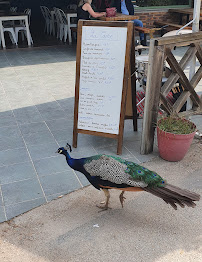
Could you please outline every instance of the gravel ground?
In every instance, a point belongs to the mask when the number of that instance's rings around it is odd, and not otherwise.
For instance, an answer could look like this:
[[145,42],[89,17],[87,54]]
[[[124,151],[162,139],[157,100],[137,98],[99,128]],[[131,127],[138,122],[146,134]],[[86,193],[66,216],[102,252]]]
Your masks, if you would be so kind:
[[[97,204],[104,199],[104,194],[89,186],[34,209],[7,222],[0,224],[0,262],[45,262],[49,261],[56,262],[116,261],[159,262],[173,261],[182,262],[202,262],[202,240],[201,236],[202,220],[202,201],[198,202],[196,208],[180,208],[176,211],[161,200],[156,197],[144,192],[135,193],[127,192],[124,208],[122,210],[118,197],[120,191],[115,190],[111,191],[111,200],[110,205],[112,209],[102,212],[98,212]],[[156,171],[170,183],[202,194],[202,164],[201,157],[202,145],[201,140],[195,140],[185,158],[179,162],[167,162],[158,157],[151,161],[144,164],[147,168]]]

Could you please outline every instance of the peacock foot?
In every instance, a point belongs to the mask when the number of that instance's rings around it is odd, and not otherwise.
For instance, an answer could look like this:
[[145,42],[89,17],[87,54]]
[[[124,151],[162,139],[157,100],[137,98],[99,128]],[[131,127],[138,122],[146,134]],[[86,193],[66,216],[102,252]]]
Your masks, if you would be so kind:
[[120,199],[120,201],[123,209],[123,204],[125,199],[127,199],[123,196],[124,192],[123,190],[119,197]]
[[103,209],[98,212],[104,211],[109,209],[108,204],[109,206],[109,201],[110,197],[109,190],[104,188],[101,189],[103,190],[106,197],[106,201],[101,202],[101,204],[106,204],[103,206],[99,206],[97,205],[98,208]]
[[104,210],[112,209],[107,205],[104,203],[106,202],[103,203],[102,201],[101,204],[105,204],[104,206],[97,205],[95,206],[101,209],[99,212],[106,211]]

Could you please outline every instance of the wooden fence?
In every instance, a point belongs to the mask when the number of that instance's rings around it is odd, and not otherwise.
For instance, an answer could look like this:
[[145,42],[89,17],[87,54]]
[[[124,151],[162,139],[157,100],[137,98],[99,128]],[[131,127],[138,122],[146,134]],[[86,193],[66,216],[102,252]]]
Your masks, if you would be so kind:
[[[166,114],[170,115],[187,117],[185,116],[196,114],[202,114],[202,96],[200,99],[194,89],[202,78],[202,51],[201,47],[202,39],[202,32],[194,33],[181,35],[170,37],[151,39],[150,45],[148,71],[146,89],[146,95],[144,112],[142,137],[141,146],[141,154],[147,154],[153,151],[154,134],[160,105]],[[166,97],[173,87],[174,87],[177,81],[179,83],[183,86],[184,90],[173,105]],[[189,80],[185,74],[184,71],[194,57],[197,57],[200,65],[198,69],[191,79]],[[186,52],[179,62],[176,59],[172,51],[175,48],[186,46],[188,47]],[[171,70],[171,73],[166,82],[162,85],[162,78],[165,62],[166,60],[169,65]],[[193,104],[192,110],[182,112],[178,112],[190,96],[190,98]]]

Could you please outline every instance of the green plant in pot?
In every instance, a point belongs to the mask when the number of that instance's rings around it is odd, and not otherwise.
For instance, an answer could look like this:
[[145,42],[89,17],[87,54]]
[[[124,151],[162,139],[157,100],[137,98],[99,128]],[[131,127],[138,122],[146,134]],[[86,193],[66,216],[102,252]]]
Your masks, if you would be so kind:
[[187,152],[191,144],[193,139],[196,132],[196,128],[195,124],[190,121],[183,118],[173,117],[174,116],[169,116],[158,120],[157,125],[157,136],[159,152],[160,156],[164,159],[168,161],[179,161],[183,159]]

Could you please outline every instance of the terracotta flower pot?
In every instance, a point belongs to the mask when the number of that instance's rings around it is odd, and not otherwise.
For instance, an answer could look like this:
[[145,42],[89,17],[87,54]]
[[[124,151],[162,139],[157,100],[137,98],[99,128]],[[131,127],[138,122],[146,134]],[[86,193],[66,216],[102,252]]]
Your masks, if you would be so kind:
[[182,120],[190,123],[193,127],[194,131],[188,134],[176,134],[164,131],[159,128],[159,124],[161,120],[158,121],[157,130],[157,137],[158,143],[159,153],[161,157],[162,158],[168,161],[179,161],[183,159],[187,152],[191,144],[193,139],[196,132],[196,128],[195,124],[185,119]]

